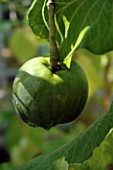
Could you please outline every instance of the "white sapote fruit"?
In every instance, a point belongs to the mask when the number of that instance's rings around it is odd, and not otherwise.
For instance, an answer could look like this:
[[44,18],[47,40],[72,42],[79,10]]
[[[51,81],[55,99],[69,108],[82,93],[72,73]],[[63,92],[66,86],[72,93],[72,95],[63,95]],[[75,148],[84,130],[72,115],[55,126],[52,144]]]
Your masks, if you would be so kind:
[[70,69],[66,65],[62,68],[59,64],[59,69],[54,72],[51,71],[50,66],[50,62],[48,58],[41,57],[37,57],[30,60],[25,63],[18,71],[13,84],[13,101],[16,111],[23,121],[32,126],[37,127],[42,127],[48,129],[58,124],[62,124],[70,122],[77,118],[82,111],[85,105],[87,99],[88,93],[88,84],[87,79],[83,70],[79,64],[72,59]]

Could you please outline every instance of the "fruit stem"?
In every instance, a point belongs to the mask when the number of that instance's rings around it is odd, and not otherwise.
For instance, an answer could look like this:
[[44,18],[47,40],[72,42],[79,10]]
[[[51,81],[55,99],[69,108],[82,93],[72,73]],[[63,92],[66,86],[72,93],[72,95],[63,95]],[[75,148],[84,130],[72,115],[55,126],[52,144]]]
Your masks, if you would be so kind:
[[58,58],[59,57],[58,50],[56,42],[56,38],[55,40],[56,36],[55,37],[56,33],[56,29],[54,17],[55,13],[55,3],[54,1],[56,0],[48,0],[47,5],[48,9],[49,21],[49,34],[50,50],[50,67],[53,72],[57,70]]

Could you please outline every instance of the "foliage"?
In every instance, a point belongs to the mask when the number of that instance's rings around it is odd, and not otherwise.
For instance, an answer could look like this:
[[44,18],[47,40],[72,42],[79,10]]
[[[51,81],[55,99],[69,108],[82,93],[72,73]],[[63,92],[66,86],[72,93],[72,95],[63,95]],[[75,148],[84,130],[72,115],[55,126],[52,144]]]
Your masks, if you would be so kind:
[[[53,164],[55,165],[54,161],[57,161],[63,157],[64,157],[68,164],[75,163],[81,163],[88,159],[92,154],[95,147],[99,146],[106,136],[111,128],[113,127],[113,104],[112,104],[110,109],[109,112],[99,119],[90,127],[83,133],[78,137],[74,139],[57,150],[48,154],[44,155],[41,156],[32,160],[19,168],[17,168],[17,170],[21,170],[28,169],[28,170],[32,169],[34,170],[39,169],[41,170],[50,169],[52,170]],[[57,167],[57,164],[56,165]]]
[[[75,50],[78,46],[81,48],[85,48],[89,50],[94,53],[104,53],[109,51],[113,49],[113,28],[112,30],[113,24],[113,5],[112,1],[108,0],[103,1],[101,0],[97,1],[93,0],[76,0],[78,1],[72,0],[63,0],[59,2],[59,0],[56,0],[56,15],[57,35],[56,39],[57,41],[59,46],[60,56],[62,61],[70,52],[72,54],[73,50]],[[38,36],[48,39],[49,30],[48,25],[48,18],[47,11],[46,0],[40,0],[42,1],[35,0],[29,11],[28,17],[29,23],[35,34]]]
[[[34,56],[35,56],[37,49],[37,41],[30,31],[26,28],[17,28],[12,34],[10,39],[9,46],[13,53],[20,62],[21,63],[23,63]],[[28,33],[29,35],[29,36],[27,35]]]
[[[1,170],[7,170],[13,169],[22,170],[26,169],[31,170],[39,169],[40,170],[53,170],[51,169],[62,170],[64,169],[69,170],[86,170],[90,169],[99,170],[108,170],[107,166],[113,162],[113,153],[112,144],[113,134],[112,130],[113,124],[113,103],[108,113],[101,117],[84,132],[78,136],[73,139],[74,135],[75,137],[78,129],[74,128],[72,133],[66,135],[62,132],[56,128],[54,128],[48,132],[43,131],[42,129],[37,129],[39,130],[29,128],[20,123],[15,117],[12,120],[9,114],[6,114],[9,120],[10,124],[8,131],[8,135],[6,135],[6,140],[7,146],[11,153],[12,160],[15,165],[21,164],[25,161],[30,159],[34,156],[34,152],[37,155],[43,153],[47,153],[35,158],[21,166],[16,168],[9,164],[5,164],[0,166]],[[113,50],[113,4],[112,0],[97,0],[99,1],[91,0],[60,0],[62,1],[56,0],[56,12],[55,19],[57,30],[56,40],[59,48],[60,56],[60,60],[64,60],[65,58],[71,56],[75,49],[77,49],[74,57],[83,67],[87,75],[90,86],[90,95],[89,101],[95,92],[97,88],[102,88],[105,84],[105,82],[102,82],[104,74],[102,71],[102,68],[104,70],[108,62],[107,55],[94,55],[93,53],[101,54]],[[34,0],[34,1],[28,12],[28,20],[31,27],[36,36],[47,39],[48,40],[49,33],[48,20],[48,13],[46,5],[47,0]],[[4,26],[1,21],[0,31],[7,30],[11,28],[11,24],[5,22]],[[26,59],[20,56],[19,49],[18,47],[15,55],[21,63]],[[46,140],[54,134],[61,140]],[[36,46],[35,45],[35,39],[33,43],[33,55],[35,55]],[[29,37],[25,34],[25,38],[29,44],[32,42]],[[113,72],[111,68],[109,77],[112,82],[112,76]],[[79,49],[81,48],[89,49],[91,53],[87,52]],[[21,15],[24,16],[26,10],[20,10]],[[104,102],[104,97],[101,95],[101,102]],[[50,148],[56,150],[50,152]],[[16,39],[17,46],[20,44]],[[5,0],[1,0],[0,2],[6,2]],[[16,3],[20,2],[15,0],[15,4]],[[95,107],[97,113],[98,108]],[[84,116],[88,119],[87,115]],[[57,148],[62,145],[63,147]],[[21,55],[25,56],[25,53]],[[91,107],[91,113],[93,110]],[[62,144],[67,143],[64,145]]]
[[100,146],[95,149],[92,157],[83,163],[81,164],[74,164],[70,165],[70,170],[73,166],[73,170],[85,170],[89,169],[94,170],[105,170],[105,167],[106,169],[108,165],[112,162],[113,158],[113,150],[112,146],[113,134],[113,129],[111,129],[111,130],[108,135],[107,135],[105,139]]
[[[103,1],[87,1],[64,1],[60,2],[60,3],[56,1],[56,21],[57,33],[56,40],[59,48],[60,56],[60,60],[64,60],[68,56],[78,47],[81,48],[85,48],[95,53],[103,53],[112,50],[113,45],[113,32],[111,31],[112,23],[111,25],[113,19],[112,16],[113,3],[106,0],[103,4]],[[81,163],[87,160],[92,154],[95,147],[99,145],[104,139],[107,134],[112,127],[112,123],[111,116],[107,119],[108,114],[112,113],[112,109],[108,112],[109,113],[95,122],[87,131],[74,140],[60,148],[57,151],[35,159],[18,169],[25,169],[23,168],[32,169],[51,169],[51,168],[57,159],[58,163],[63,157],[69,163]],[[40,1],[40,3],[35,0],[29,11],[28,16],[29,23],[35,34],[38,36],[48,39],[49,30],[48,21],[47,9],[46,5],[46,1]],[[106,126],[108,121],[110,123],[110,127]],[[107,22],[105,29],[102,29],[106,22]],[[106,36],[107,38],[106,43],[104,40]],[[109,23],[107,18],[109,17]],[[97,35],[95,39],[95,34]],[[105,130],[107,127],[107,131]],[[52,164],[50,168],[51,162]],[[75,25],[76,22],[76,27]],[[104,128],[104,133],[103,131]]]

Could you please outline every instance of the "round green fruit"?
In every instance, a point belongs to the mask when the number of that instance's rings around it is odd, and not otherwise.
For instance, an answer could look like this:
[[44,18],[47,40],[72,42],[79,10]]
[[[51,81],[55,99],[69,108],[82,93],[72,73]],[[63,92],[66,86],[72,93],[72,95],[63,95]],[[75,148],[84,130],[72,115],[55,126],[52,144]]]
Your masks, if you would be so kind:
[[83,109],[87,99],[88,93],[88,83],[84,72],[80,66],[76,62],[72,60],[70,68],[64,67],[60,67],[54,74],[50,68],[50,63],[48,58],[41,57],[37,57],[26,62],[18,71],[13,84],[13,101],[16,111],[22,119],[23,121],[32,126],[37,127],[42,127],[48,129],[56,125],[70,122],[74,120],[80,114]]

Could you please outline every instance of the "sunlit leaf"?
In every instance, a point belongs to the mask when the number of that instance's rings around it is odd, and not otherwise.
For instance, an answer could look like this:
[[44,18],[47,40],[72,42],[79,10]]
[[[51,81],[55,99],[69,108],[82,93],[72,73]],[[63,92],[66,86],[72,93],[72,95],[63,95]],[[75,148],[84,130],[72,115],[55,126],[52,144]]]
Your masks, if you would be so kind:
[[101,147],[97,147],[94,152],[92,157],[83,163],[81,164],[74,164],[70,165],[70,166],[69,170],[71,170],[72,167],[73,169],[74,170],[85,170],[89,169],[94,170],[105,170],[106,167],[111,163],[112,163],[113,157],[113,149],[112,145],[113,139],[113,128],[105,139],[100,146]]
[[80,65],[81,65],[85,72],[87,76],[89,87],[89,97],[91,97],[95,92],[95,91],[101,87],[103,83],[102,82],[103,79],[101,78],[101,74],[103,70],[101,69],[102,70],[97,69],[95,59],[98,57],[98,65],[100,62],[100,58],[101,60],[102,56],[98,56],[94,55],[95,54],[90,53],[86,50],[82,49],[77,50],[74,54],[73,57]]
[[37,49],[38,40],[36,40],[36,39],[30,31],[26,29],[21,29],[20,28],[16,29],[12,34],[9,42],[9,45],[13,54],[17,60],[21,63],[23,63],[36,55]]
[[67,162],[66,162],[64,157],[61,158],[52,163],[48,169],[46,170],[54,170],[52,169],[57,170],[68,170],[68,168],[69,166]]

